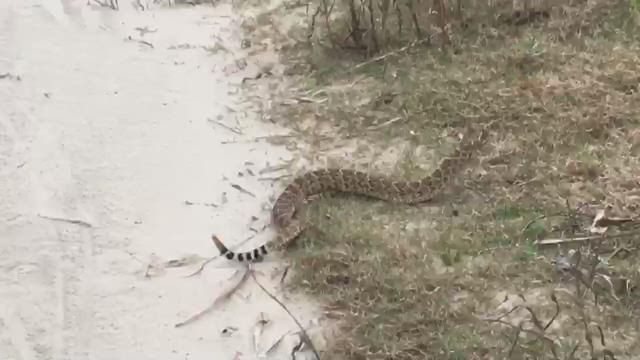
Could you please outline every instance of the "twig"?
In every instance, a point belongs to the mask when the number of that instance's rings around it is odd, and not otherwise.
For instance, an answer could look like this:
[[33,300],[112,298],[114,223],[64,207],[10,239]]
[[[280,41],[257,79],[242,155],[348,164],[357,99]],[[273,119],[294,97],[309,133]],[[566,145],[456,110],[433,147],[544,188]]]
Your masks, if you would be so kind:
[[555,320],[559,314],[560,312],[560,306],[556,296],[555,293],[552,293],[551,296],[552,301],[555,303],[556,307],[556,311],[554,315],[549,321],[546,325],[543,330],[546,331],[549,327]]
[[94,2],[103,7],[110,7],[110,6],[106,1],[104,2],[97,0],[93,0]]
[[315,355],[317,360],[320,360],[320,356],[303,326],[300,323],[297,319],[283,303],[276,297],[272,294],[258,281],[253,272],[251,272],[251,276],[259,287],[273,300],[281,306],[294,321],[301,331],[302,336],[304,340],[309,346]]
[[49,220],[56,221],[65,222],[89,228],[93,227],[92,226],[91,224],[82,220],[74,219],[70,219],[54,217],[38,214],[39,217],[42,218]]
[[276,349],[277,347],[282,341],[286,336],[290,334],[290,330],[282,335],[264,352],[264,355],[267,355]]
[[546,239],[534,242],[534,244],[541,245],[553,245],[563,243],[571,242],[586,241],[600,239],[611,239],[637,235],[637,232],[628,231],[626,232],[622,232],[617,234],[609,235],[596,235],[590,236],[569,238],[563,239],[559,238],[553,239]]
[[513,341],[509,352],[508,357],[511,358],[515,349],[516,348],[519,337],[522,330],[522,324],[520,324],[517,329],[514,335]]
[[535,335],[540,339],[550,344],[552,353],[554,354],[554,359],[558,359],[555,349],[555,341],[550,338],[546,336],[542,332],[530,329],[526,329],[523,327],[523,323],[521,323],[517,326],[508,322],[501,320],[489,320],[490,322],[494,322],[513,328],[517,328],[517,333],[523,332]]
[[129,37],[125,40],[132,41],[134,41],[139,43],[140,44],[145,45],[153,49],[154,48],[153,44],[147,41],[139,39],[136,39],[131,36],[127,36]]
[[[416,34],[416,38],[418,39],[422,38],[422,32],[420,28],[417,16],[417,14],[413,0],[407,0],[407,6],[411,15]],[[430,42],[430,34],[428,38]]]
[[145,35],[147,33],[153,33],[157,32],[158,28],[151,30],[146,26],[144,27],[135,27],[134,30],[138,31],[141,37]]
[[260,140],[267,140],[282,139],[299,137],[301,135],[295,134],[275,134],[277,135],[272,135],[260,136],[254,137],[253,140],[254,142]]
[[286,170],[290,168],[291,161],[290,161],[286,164],[282,164],[278,165],[268,166],[262,169],[257,172],[261,175],[267,173],[278,172],[276,171]]
[[515,311],[521,308],[521,306],[519,305],[517,305],[515,306],[505,313],[494,319],[492,318],[485,318],[479,317],[481,320],[491,322],[499,322],[504,318]]
[[333,0],[330,7],[327,6],[326,1],[327,0],[322,0],[323,9],[325,24],[325,26],[327,30],[327,37],[333,46],[335,46],[335,42],[333,36],[333,32],[331,28],[330,21],[329,19],[332,13],[335,4],[335,0]]
[[371,126],[367,127],[367,130],[374,130],[387,126],[396,122],[403,119],[401,118],[403,117],[395,117],[381,124]]
[[416,40],[405,46],[399,49],[381,55],[367,61],[361,63],[357,65],[352,68],[354,70],[378,61],[386,59],[387,57],[394,56],[420,44],[431,41],[431,35],[423,39]]
[[578,340],[578,341],[574,347],[569,355],[568,359],[571,360],[575,359],[575,354],[577,350],[581,344],[581,340]]
[[192,277],[196,275],[199,275],[204,269],[208,263],[219,257],[219,254],[208,259],[204,262],[201,265],[198,270],[186,276],[186,278]]
[[144,40],[137,40],[139,43],[147,46],[151,48],[154,48],[153,44]]
[[292,176],[290,175],[279,175],[281,176],[269,177],[261,177],[257,179],[260,181],[278,181],[282,179],[289,178]]
[[218,206],[217,204],[213,203],[197,202],[193,202],[188,200],[184,200],[184,204],[187,205],[199,205],[204,206],[213,207],[217,208]]
[[254,194],[247,190],[243,188],[239,185],[235,184],[231,184],[232,187],[237,190],[241,192],[251,196],[255,198],[256,196]]
[[589,352],[592,360],[597,358],[594,355],[594,349],[591,331],[589,329],[589,325],[587,321],[586,314],[584,314],[584,309],[581,308],[582,321],[584,332],[584,337],[589,346]]
[[307,40],[311,40],[315,31],[316,18],[319,14],[321,10],[321,5],[318,5],[315,12],[314,13],[311,17],[311,21],[309,27],[308,33],[307,36]]
[[284,281],[289,271],[290,267],[291,266],[287,266],[284,271],[281,277],[280,281],[281,285]]
[[[611,259],[619,254],[619,253],[624,252],[630,253],[633,250],[623,247],[618,247],[613,251],[611,255],[609,255],[609,259]],[[634,249],[635,251],[635,248],[631,248]]]
[[536,328],[542,332],[544,331],[544,326],[543,328],[542,324],[533,310],[530,306],[524,306],[524,307],[530,314],[532,323],[534,324]]
[[570,219],[571,229],[571,233],[575,235],[575,229],[577,224],[577,220],[575,215],[575,211],[571,208],[568,197],[567,199],[566,197],[565,202],[568,214]]
[[220,121],[214,119],[208,118],[207,120],[211,122],[215,123],[238,135],[242,135],[244,133],[238,129],[232,127],[225,124]]
[[292,360],[295,360],[295,355],[303,346],[305,342],[305,340],[299,337],[298,339],[298,343],[291,349],[290,355]]
[[218,305],[222,302],[228,300],[247,280],[252,271],[248,266],[241,280],[233,287],[228,291],[224,293],[220,296],[214,300],[214,301],[210,306],[198,313],[184,321],[174,325],[176,328],[184,326],[190,323],[199,319],[212,310]]

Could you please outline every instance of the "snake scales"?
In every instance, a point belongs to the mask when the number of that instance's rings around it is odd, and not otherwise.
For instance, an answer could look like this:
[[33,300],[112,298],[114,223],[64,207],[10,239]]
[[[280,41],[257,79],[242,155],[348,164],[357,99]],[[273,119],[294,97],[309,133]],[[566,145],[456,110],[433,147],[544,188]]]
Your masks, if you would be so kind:
[[[407,181],[395,180],[385,176],[358,171],[338,168],[328,168],[308,172],[294,179],[278,197],[272,209],[272,220],[277,228],[277,234],[275,240],[278,248],[285,248],[305,230],[307,223],[296,218],[297,211],[311,196],[327,192],[339,192],[362,195],[390,202],[409,204],[416,204],[426,202],[432,199],[438,191],[448,183],[464,162],[486,139],[487,132],[485,127],[477,139],[467,141],[463,139],[452,156],[443,159],[435,171],[425,178],[414,181]],[[251,250],[237,253],[229,250],[219,238],[214,234],[212,240],[221,254],[229,260],[246,261],[258,261],[267,254],[272,246],[272,242],[268,242]]]

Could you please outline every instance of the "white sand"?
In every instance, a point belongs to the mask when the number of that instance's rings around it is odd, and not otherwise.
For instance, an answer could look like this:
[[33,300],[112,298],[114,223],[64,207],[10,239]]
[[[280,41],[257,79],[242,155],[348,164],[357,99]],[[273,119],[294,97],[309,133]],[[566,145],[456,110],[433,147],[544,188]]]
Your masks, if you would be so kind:
[[[267,127],[250,112],[244,112],[237,84],[243,73],[225,74],[240,52],[239,20],[225,1],[215,6],[169,8],[156,6],[148,11],[137,11],[128,1],[120,0],[120,12],[87,4],[86,0],[22,0],[0,2],[0,73],[20,76],[0,78],[0,359],[249,359],[257,357],[253,344],[254,323],[262,311],[271,321],[259,343],[261,351],[287,331],[298,331],[294,322],[252,282],[248,282],[232,299],[198,321],[177,329],[174,325],[203,309],[238,280],[242,267],[217,259],[198,277],[184,278],[200,264],[166,270],[146,279],[143,273],[154,253],[161,262],[194,254],[207,258],[218,253],[208,238],[215,231],[233,246],[254,233],[249,228],[262,229],[269,221],[268,200],[280,189],[257,179],[260,168],[281,163],[291,156],[282,149],[252,139],[284,130]],[[286,298],[271,279],[284,267],[275,263],[258,264],[258,279],[278,295],[305,326],[318,315],[318,308],[303,300]],[[229,50],[211,54],[200,48],[169,49],[172,45],[213,45],[218,42]],[[284,341],[269,358],[288,358],[294,338]],[[241,136],[207,119],[213,119],[243,131]],[[265,231],[250,242],[256,244],[270,237],[272,230]],[[231,187],[235,183],[255,194],[255,198]],[[158,31],[141,36],[136,26]],[[225,327],[238,328],[228,336],[220,334]],[[214,202],[218,207],[199,205]],[[76,223],[51,218],[82,221]],[[140,44],[138,38],[153,45]]]

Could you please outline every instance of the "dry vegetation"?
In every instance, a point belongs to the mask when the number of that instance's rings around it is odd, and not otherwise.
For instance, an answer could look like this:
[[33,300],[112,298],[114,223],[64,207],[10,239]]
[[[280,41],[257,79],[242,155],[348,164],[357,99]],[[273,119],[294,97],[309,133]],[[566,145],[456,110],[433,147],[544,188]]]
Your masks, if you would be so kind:
[[[360,138],[384,148],[403,142],[401,161],[388,171],[409,178],[423,177],[452,147],[446,136],[498,120],[488,144],[477,153],[476,159],[451,187],[430,206],[409,207],[350,197],[323,198],[311,205],[315,227],[324,233],[303,235],[298,249],[290,253],[296,267],[295,284],[327,302],[330,313],[340,319],[345,334],[324,358],[375,359],[622,359],[640,356],[637,228],[636,220],[612,227],[595,240],[567,241],[572,238],[595,235],[588,230],[596,213],[610,203],[621,216],[637,217],[640,212],[640,51],[638,15],[633,3],[602,0],[528,4],[517,12],[511,3],[399,0],[319,0],[309,5],[310,29],[308,40],[288,48],[288,74],[299,83],[295,102],[274,107],[271,117],[313,137],[316,148],[327,149],[340,143],[336,138],[317,137],[318,129],[347,139]],[[560,238],[556,245],[539,245],[540,239]]]

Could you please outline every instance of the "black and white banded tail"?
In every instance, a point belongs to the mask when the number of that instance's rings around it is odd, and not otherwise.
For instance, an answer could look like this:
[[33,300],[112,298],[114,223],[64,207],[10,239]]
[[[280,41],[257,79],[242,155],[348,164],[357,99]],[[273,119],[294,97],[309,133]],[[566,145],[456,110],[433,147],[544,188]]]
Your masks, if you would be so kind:
[[221,256],[225,256],[229,260],[236,260],[242,262],[246,261],[248,262],[253,261],[257,261],[261,260],[264,256],[268,254],[268,250],[266,244],[264,244],[249,251],[244,252],[240,253],[236,253],[228,249],[220,239],[216,235],[212,235],[212,239],[215,245],[220,252]]

